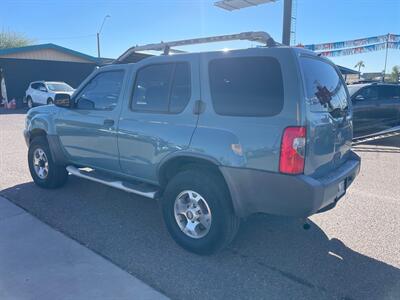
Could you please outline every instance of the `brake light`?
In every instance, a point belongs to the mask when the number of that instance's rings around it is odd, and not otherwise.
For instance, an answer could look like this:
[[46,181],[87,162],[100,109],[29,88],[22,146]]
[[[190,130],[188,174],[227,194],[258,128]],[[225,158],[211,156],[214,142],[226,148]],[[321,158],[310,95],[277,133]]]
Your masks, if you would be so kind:
[[284,131],[282,139],[281,147],[280,160],[280,164],[279,168],[281,173],[290,174],[300,174],[304,172],[305,153],[306,139],[306,127],[287,127]]

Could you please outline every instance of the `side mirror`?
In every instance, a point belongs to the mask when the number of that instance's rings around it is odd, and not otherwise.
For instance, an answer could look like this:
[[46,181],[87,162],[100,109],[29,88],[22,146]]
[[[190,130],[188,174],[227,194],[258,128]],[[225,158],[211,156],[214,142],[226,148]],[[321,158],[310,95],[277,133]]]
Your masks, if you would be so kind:
[[47,89],[46,88],[41,86],[40,88],[39,86],[39,90],[43,92],[47,92]]
[[54,105],[59,106],[57,107],[71,108],[73,104],[73,102],[69,94],[63,94],[59,93],[61,94],[56,94],[54,100]]
[[365,100],[364,96],[360,94],[358,95],[354,98],[356,101],[361,101]]
[[94,110],[95,108],[95,103],[92,101],[83,97],[80,97],[77,103],[77,109],[90,110]]

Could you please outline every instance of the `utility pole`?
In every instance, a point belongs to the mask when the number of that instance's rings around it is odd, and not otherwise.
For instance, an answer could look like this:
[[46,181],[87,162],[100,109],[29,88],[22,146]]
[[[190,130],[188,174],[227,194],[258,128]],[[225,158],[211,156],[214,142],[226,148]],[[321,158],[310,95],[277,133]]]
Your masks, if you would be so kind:
[[386,41],[386,47],[385,62],[383,74],[382,78],[382,82],[386,81],[385,80],[385,77],[387,65],[388,52],[389,44],[389,38],[390,34],[387,34]]
[[290,46],[291,27],[292,21],[292,0],[284,0],[284,6],[283,23],[282,42],[282,44]]
[[98,58],[100,58],[100,34],[102,30],[104,24],[107,18],[110,18],[110,15],[106,15],[104,18],[99,30],[96,35],[97,37],[97,46]]
[[95,35],[97,35],[97,46],[98,58],[102,57],[101,56],[100,51],[100,34],[99,32]]

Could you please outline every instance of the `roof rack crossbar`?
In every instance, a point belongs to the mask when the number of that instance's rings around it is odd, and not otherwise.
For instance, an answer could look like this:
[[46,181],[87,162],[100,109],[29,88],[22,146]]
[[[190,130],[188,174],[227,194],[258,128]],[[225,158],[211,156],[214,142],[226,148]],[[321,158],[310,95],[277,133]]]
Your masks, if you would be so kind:
[[261,32],[244,32],[236,34],[207,37],[174,41],[149,44],[140,46],[135,46],[130,48],[121,55],[116,61],[118,62],[123,60],[134,52],[143,51],[162,51],[166,56],[171,52],[176,53],[180,53],[185,52],[180,50],[172,49],[172,47],[175,47],[191,45],[211,43],[216,42],[220,42],[238,40],[244,40],[258,42],[270,47],[276,46],[276,42],[273,39],[268,33],[259,31]]

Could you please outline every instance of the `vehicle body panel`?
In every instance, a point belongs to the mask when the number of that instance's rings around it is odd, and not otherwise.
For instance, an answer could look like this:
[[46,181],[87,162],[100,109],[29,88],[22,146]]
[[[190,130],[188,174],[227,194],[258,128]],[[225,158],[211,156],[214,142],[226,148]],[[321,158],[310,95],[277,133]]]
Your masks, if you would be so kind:
[[[122,89],[117,102],[117,106],[112,111],[104,110],[80,109],[74,109],[60,108],[60,112],[55,123],[57,133],[59,137],[65,152],[73,163],[79,165],[95,167],[111,171],[120,171],[118,146],[117,143],[117,131],[118,121],[124,97],[127,78],[127,66],[118,65],[99,69],[94,72],[84,81],[75,94],[77,96],[94,77],[103,72],[121,70],[125,73]],[[107,121],[111,120],[112,125]]]
[[[194,102],[200,99],[198,56],[195,55],[177,57],[169,56],[160,56],[131,65],[130,72],[130,84],[128,89],[127,96],[124,100],[124,108],[121,113],[118,128],[118,145],[120,153],[120,162],[122,171],[127,174],[146,181],[157,182],[158,178],[157,169],[161,161],[174,152],[186,150],[189,146],[192,135],[196,126],[198,116],[193,113]],[[182,62],[190,64],[191,84],[191,94],[190,99],[184,110],[180,113],[174,114],[155,112],[144,112],[132,110],[131,104],[135,79],[138,70],[145,66],[169,63],[172,62]]]
[[[352,135],[352,109],[345,83],[339,71],[335,65],[328,60],[306,52],[298,52],[298,63],[300,64],[303,81],[303,89],[301,93],[305,109],[307,124],[307,140],[305,164],[304,174],[314,177],[320,177],[337,168],[347,160],[351,149]],[[314,91],[318,89],[329,91],[329,101],[323,106]],[[318,69],[310,69],[311,76],[316,76],[312,78],[312,83],[314,90],[311,98],[307,91],[307,83],[307,69],[313,66]],[[337,105],[345,106],[338,117],[329,111],[333,101],[338,101]],[[329,68],[334,77],[328,79],[318,78],[318,76],[325,76],[317,72],[319,68]],[[330,83],[330,86],[325,86],[324,83]],[[338,104],[342,101],[346,102],[342,104]]]
[[[301,118],[301,109],[298,98],[299,88],[298,70],[293,67],[295,59],[293,52],[289,49],[263,48],[256,48],[245,51],[213,52],[201,54],[201,64],[202,92],[202,100],[205,104],[205,112],[200,117],[191,145],[192,150],[199,153],[206,153],[217,158],[222,165],[236,167],[257,169],[269,171],[278,172],[281,139],[283,131],[287,126],[300,126],[305,124],[305,120]],[[208,79],[210,61],[215,59],[239,57],[261,57],[265,56],[275,58],[279,61],[283,77],[284,99],[283,107],[280,113],[274,116],[258,117],[248,116],[227,116],[217,114],[213,108],[212,98],[210,90],[210,83]],[[240,151],[234,152],[231,147],[237,147]]]

